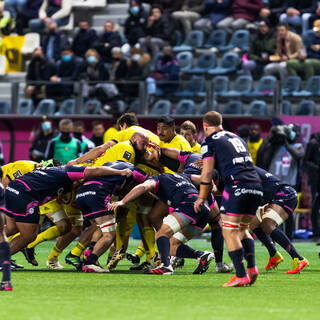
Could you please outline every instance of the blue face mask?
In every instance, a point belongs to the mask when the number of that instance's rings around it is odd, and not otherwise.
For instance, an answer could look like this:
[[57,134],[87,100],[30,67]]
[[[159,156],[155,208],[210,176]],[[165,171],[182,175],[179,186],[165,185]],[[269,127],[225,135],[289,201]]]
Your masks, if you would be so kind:
[[65,62],[70,62],[72,58],[72,56],[70,55],[66,55],[62,56],[62,61]]
[[290,140],[293,141],[294,141],[294,140],[296,136],[296,132],[295,131],[291,131],[289,135],[290,136]]
[[90,64],[95,64],[97,62],[97,58],[94,56],[91,56],[87,57],[87,62]]
[[130,8],[130,13],[134,15],[137,15],[139,13],[140,9],[139,7],[134,7]]
[[47,121],[46,121],[42,123],[41,126],[43,131],[47,131],[51,129],[51,123]]

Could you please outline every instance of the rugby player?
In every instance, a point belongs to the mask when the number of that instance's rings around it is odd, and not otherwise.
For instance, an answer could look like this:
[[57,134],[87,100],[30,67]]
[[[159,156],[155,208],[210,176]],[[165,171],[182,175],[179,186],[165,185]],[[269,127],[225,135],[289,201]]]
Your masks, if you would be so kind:
[[[259,177],[253,166],[252,160],[247,148],[246,143],[236,135],[230,132],[223,130],[222,123],[222,117],[220,113],[214,111],[210,111],[203,116],[203,127],[206,138],[202,144],[201,150],[203,159],[203,167],[201,175],[200,195],[195,204],[193,209],[197,212],[201,212],[202,208],[211,189],[211,184],[213,173],[213,169],[216,168],[221,176],[224,187],[222,200],[220,208],[223,224],[223,234],[230,257],[236,270],[236,276],[232,276],[229,282],[224,284],[223,287],[247,286],[254,283],[258,276],[258,270],[255,263],[254,242],[248,230],[248,226],[252,218],[255,214],[256,210],[262,199],[263,194]],[[248,271],[246,272],[243,261],[244,255],[247,260]]]
[[201,154],[201,147],[199,143],[197,142],[196,137],[197,131],[196,127],[194,123],[188,120],[184,122],[183,122],[180,127],[180,135],[184,137],[189,143],[191,147],[191,151],[194,153]]

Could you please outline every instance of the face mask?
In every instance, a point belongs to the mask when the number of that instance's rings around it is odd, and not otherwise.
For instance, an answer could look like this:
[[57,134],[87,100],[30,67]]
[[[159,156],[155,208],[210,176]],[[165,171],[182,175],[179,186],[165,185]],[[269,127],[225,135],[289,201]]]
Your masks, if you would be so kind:
[[133,61],[139,61],[141,57],[141,55],[139,54],[133,54],[135,55],[131,55],[133,56],[131,57]]
[[139,13],[140,9],[139,7],[134,7],[130,8],[130,13],[134,15],[137,15]]
[[47,131],[51,129],[51,123],[46,121],[42,123],[41,126],[43,131]]
[[71,138],[71,134],[68,132],[61,132],[61,136],[60,137],[61,141],[66,143],[70,142]]
[[296,132],[295,131],[291,131],[289,135],[290,140],[293,141],[294,141],[294,140],[296,136]]
[[74,132],[73,135],[73,136],[79,140],[83,139],[82,138],[82,133],[78,132]]
[[87,58],[87,62],[92,65],[93,63],[94,65],[97,61],[97,58],[94,56],[90,56],[88,57]]
[[66,55],[62,56],[62,61],[65,62],[70,62],[72,57],[70,56],[72,55]]

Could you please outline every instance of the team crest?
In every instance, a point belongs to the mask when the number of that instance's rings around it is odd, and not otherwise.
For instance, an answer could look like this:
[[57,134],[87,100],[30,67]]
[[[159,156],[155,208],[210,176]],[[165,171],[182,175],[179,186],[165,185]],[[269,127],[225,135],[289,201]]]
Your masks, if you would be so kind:
[[19,171],[21,170],[17,170],[14,174],[13,172],[13,175],[15,179],[22,176],[21,172]]
[[129,160],[130,160],[130,159],[132,155],[130,152],[126,151],[125,152],[123,156],[124,159]]

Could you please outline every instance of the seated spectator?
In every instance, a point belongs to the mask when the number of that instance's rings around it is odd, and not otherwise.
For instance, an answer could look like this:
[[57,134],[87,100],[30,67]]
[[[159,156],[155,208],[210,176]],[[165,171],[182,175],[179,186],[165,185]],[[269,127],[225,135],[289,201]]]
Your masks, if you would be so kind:
[[163,10],[161,6],[155,5],[151,9],[151,14],[148,19],[147,29],[145,37],[139,39],[139,42],[144,53],[150,50],[153,58],[157,52],[161,51],[162,48],[169,43],[171,36],[173,26],[166,15],[163,15]]
[[94,48],[97,50],[101,57],[104,62],[111,62],[111,52],[112,48],[116,47],[120,47],[122,42],[118,31],[116,31],[114,23],[110,21],[106,21],[104,25],[104,30],[100,36],[98,38],[95,44],[94,43]]
[[153,3],[158,5],[162,7],[164,13],[169,15],[173,13],[175,11],[181,10],[183,5],[184,0],[173,0],[175,1],[169,0],[157,0],[153,2]]
[[45,57],[43,52],[41,48],[36,48],[32,54],[32,58],[29,65],[27,69],[26,80],[27,83],[25,89],[25,97],[34,99],[37,103],[37,99],[46,97],[46,84],[36,83],[34,82],[48,81],[52,75],[56,74],[56,68],[55,64],[51,62]]
[[39,11],[41,6],[43,2],[43,0],[26,0],[25,4],[23,5],[21,9],[18,9],[16,20],[16,26],[17,32],[20,36],[24,34],[24,29],[28,28],[30,20],[39,18],[38,17]]
[[48,23],[46,31],[41,40],[41,45],[46,56],[49,60],[53,61],[57,61],[61,59],[61,50],[69,45],[68,39],[66,35],[64,33],[60,32],[56,23],[52,21]]
[[3,3],[0,3],[0,50],[2,46],[2,36],[9,35],[12,31],[14,29],[15,23],[13,19],[9,17],[4,16],[3,13],[4,7]]
[[254,22],[258,19],[260,11],[263,7],[262,0],[234,0],[231,7],[231,15],[228,17],[220,21],[217,25],[218,28],[228,29],[229,32],[246,27],[247,24]]
[[92,124],[92,136],[90,139],[95,145],[96,146],[102,145],[103,143],[103,139],[105,131],[105,126],[104,128],[103,122],[99,121],[93,121]]
[[78,23],[79,28],[78,32],[75,35],[73,39],[72,45],[72,49],[75,55],[78,57],[84,58],[85,53],[91,48],[92,48],[97,39],[98,38],[95,30],[90,28],[88,21],[83,19],[83,20],[79,21],[79,25]]
[[72,49],[69,47],[65,47],[61,52],[61,60],[57,64],[56,73],[50,77],[50,82],[54,84],[47,86],[47,96],[50,97],[68,98],[72,97],[74,85],[70,83],[64,83],[67,82],[71,82],[75,81],[79,79],[80,64],[74,56]]
[[27,1],[28,0],[5,0],[4,3],[4,9],[10,13],[10,17],[15,18],[16,18],[17,14],[18,11],[22,11],[21,10]]
[[301,50],[300,52],[299,59],[293,59],[288,61],[287,66],[288,75],[296,76],[298,73],[303,76],[306,80],[313,76],[314,74],[319,72],[320,70],[320,20],[316,20],[314,23],[314,33],[310,36],[306,50]]
[[218,23],[230,15],[232,2],[231,0],[205,0],[205,10],[203,18],[200,19],[194,23],[194,28],[202,30],[207,33],[211,33],[212,29],[216,27]]
[[273,33],[270,29],[266,21],[261,21],[259,24],[259,28],[255,37],[254,36],[250,43],[250,48],[247,57],[248,61],[243,61],[243,69],[245,74],[249,75],[253,72],[256,74],[261,74],[265,65],[270,62],[269,57],[275,52],[276,46],[276,40]]
[[127,63],[123,56],[122,52],[120,47],[114,47],[111,52],[112,56],[112,60],[111,65],[109,71],[109,80],[112,81],[116,81],[125,79],[127,74]]
[[139,38],[143,38],[145,36],[147,25],[148,15],[145,11],[141,1],[139,0],[131,0],[129,3],[129,11],[128,9],[129,15],[125,22],[124,29],[124,33],[130,45],[133,46],[138,42]]
[[203,0],[185,0],[181,11],[174,11],[172,14],[172,18],[181,24],[181,25],[183,29],[184,35],[186,35],[192,30],[192,26],[195,21],[199,19],[200,19],[202,12],[204,11],[205,5],[204,6],[205,1]]
[[73,137],[74,137],[80,141],[81,145],[81,150],[82,154],[87,153],[87,152],[95,147],[95,144],[89,139],[84,135],[85,127],[84,122],[82,121],[75,121],[73,124]]
[[286,3],[286,1],[280,0],[268,0],[264,7],[260,12],[260,16],[263,20],[267,20],[269,23],[269,25],[273,27],[279,24],[279,20],[280,14],[284,12],[287,8]]
[[296,28],[300,32],[302,26],[302,32],[308,29],[309,18],[311,17],[311,14],[315,12],[317,8],[317,0],[288,0],[286,4],[287,9],[286,9],[285,13],[281,14],[280,19],[280,23],[284,23],[292,26]]
[[277,41],[275,54],[269,57],[270,63],[265,67],[264,71],[266,75],[279,75],[282,82],[287,76],[287,63],[289,60],[299,58],[303,45],[302,40],[300,36],[288,30],[287,25],[280,23],[277,27]]
[[52,21],[56,22],[58,26],[68,25],[72,6],[72,0],[44,0],[40,8],[39,12],[38,19],[33,19],[29,21],[29,26],[32,32],[39,32],[44,29],[47,24]]

